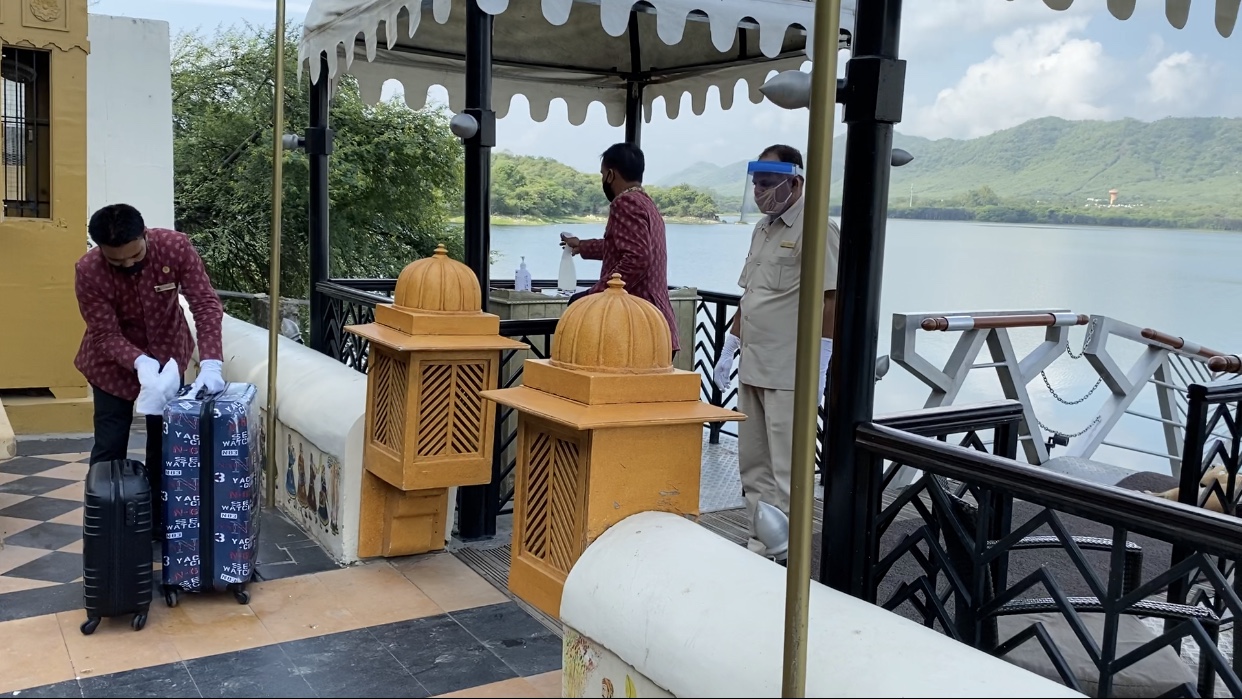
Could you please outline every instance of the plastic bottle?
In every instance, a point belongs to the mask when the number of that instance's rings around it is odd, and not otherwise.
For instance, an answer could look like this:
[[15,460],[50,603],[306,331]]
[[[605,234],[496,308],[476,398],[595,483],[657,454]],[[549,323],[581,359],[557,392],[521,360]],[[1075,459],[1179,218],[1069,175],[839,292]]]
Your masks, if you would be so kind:
[[572,254],[570,249],[567,245],[563,250],[562,258],[560,264],[558,283],[558,288],[563,292],[574,293],[577,289],[577,277]]
[[522,256],[520,265],[515,274],[515,290],[520,291],[532,291],[532,283],[531,276],[524,261],[524,256]]

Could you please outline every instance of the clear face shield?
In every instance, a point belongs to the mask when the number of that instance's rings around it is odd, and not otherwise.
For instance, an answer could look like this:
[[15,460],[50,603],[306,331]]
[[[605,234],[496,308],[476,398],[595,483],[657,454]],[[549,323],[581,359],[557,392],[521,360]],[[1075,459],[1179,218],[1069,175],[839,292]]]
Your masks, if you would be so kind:
[[763,217],[780,215],[794,202],[795,179],[803,175],[802,169],[791,163],[763,160],[748,162],[739,222],[751,224],[756,223]]

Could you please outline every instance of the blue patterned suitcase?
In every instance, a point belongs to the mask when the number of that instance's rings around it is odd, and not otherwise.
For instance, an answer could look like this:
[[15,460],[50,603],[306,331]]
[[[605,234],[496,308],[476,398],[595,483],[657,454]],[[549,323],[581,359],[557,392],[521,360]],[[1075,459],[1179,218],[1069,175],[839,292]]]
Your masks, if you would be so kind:
[[176,606],[181,592],[231,591],[241,605],[250,601],[246,586],[253,574],[259,528],[259,477],[261,458],[258,433],[261,418],[256,401],[257,389],[251,384],[229,383],[221,393],[205,398],[189,396],[187,386],[164,410],[162,502],[165,531],[162,566],[164,595],[168,606]]

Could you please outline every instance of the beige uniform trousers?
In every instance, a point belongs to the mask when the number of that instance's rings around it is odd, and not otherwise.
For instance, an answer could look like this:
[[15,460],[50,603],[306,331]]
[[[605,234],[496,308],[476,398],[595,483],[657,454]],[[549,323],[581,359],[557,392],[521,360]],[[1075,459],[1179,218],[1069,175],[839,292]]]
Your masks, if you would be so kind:
[[767,548],[755,537],[754,520],[757,503],[761,500],[775,506],[788,515],[790,507],[791,462],[794,402],[794,391],[760,388],[739,382],[738,391],[738,410],[748,417],[738,425],[738,455],[741,480],[745,493],[746,509],[750,535],[748,549],[764,556]]

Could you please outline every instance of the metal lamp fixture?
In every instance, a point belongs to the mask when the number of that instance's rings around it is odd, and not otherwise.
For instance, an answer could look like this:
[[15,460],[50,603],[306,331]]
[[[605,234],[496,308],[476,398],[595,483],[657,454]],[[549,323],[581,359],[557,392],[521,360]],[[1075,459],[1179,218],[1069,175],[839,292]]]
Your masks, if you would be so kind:
[[[809,109],[811,98],[811,74],[798,70],[787,70],[779,73],[768,80],[759,89],[766,99],[773,104],[786,110]],[[891,162],[892,167],[901,167],[911,162],[915,157],[904,149],[893,148]]]
[[452,118],[450,122],[450,130],[458,137],[464,141],[474,137],[479,132],[479,123],[472,115],[465,113],[459,113]]

